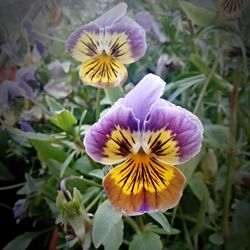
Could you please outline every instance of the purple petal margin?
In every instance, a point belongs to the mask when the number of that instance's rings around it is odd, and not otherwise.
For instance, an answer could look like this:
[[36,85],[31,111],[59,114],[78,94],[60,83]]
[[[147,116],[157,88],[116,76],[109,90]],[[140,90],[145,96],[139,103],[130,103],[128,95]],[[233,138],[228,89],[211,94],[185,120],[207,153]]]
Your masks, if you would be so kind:
[[104,155],[103,151],[106,144],[108,140],[110,134],[115,130],[117,125],[124,129],[130,129],[131,133],[139,130],[138,125],[138,121],[135,117],[132,110],[127,108],[122,105],[117,105],[108,112],[108,113],[90,128],[87,132],[84,139],[84,145],[87,152],[95,161],[106,164],[102,159],[109,156]]
[[118,22],[114,23],[110,28],[106,29],[107,31],[108,32],[112,34],[117,33],[124,33],[128,36],[128,40],[130,45],[131,50],[134,61],[138,60],[140,58],[145,54],[147,47],[145,30],[137,23],[132,19],[126,16],[121,18]]
[[180,147],[179,154],[180,159],[179,163],[183,163],[189,160],[197,154],[200,150],[202,145],[203,133],[203,127],[199,119],[194,115],[190,112],[180,107],[174,105],[172,106],[167,105],[160,107],[156,107],[152,110],[149,118],[144,124],[144,131],[152,131],[154,132],[163,128],[167,130],[171,130],[173,135],[174,135],[173,139],[178,142],[178,146]]

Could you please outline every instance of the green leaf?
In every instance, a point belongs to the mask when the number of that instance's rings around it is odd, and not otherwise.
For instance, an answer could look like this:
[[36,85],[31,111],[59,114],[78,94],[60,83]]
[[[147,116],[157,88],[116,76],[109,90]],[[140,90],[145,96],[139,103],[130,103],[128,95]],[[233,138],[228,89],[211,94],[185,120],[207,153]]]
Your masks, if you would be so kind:
[[120,219],[118,223],[114,224],[109,234],[103,244],[105,250],[118,250],[121,245],[123,241],[123,236],[124,224],[122,219]]
[[92,233],[93,243],[96,248],[97,248],[102,244],[103,244],[106,239],[111,231],[114,224],[118,223],[121,218],[122,218],[122,214],[115,211],[113,209],[109,201],[107,200],[106,200],[99,206],[94,216],[93,223],[93,229]]
[[193,174],[197,167],[201,159],[201,157],[203,153],[203,148],[199,154],[198,154],[193,158],[187,162],[181,165],[179,165],[179,168],[181,171],[185,176],[187,181],[185,182],[188,183]]
[[18,236],[7,244],[3,249],[4,250],[23,250],[27,249],[33,239],[38,236],[38,233],[32,232],[27,232],[23,234]]
[[33,145],[37,152],[39,157],[40,161],[44,161],[44,162],[48,163],[49,159],[53,159],[58,161],[62,163],[63,162],[64,162],[67,157],[67,154],[60,145],[55,145],[53,142],[49,141],[31,140],[30,141],[32,145]]
[[53,117],[49,120],[56,125],[58,127],[67,132],[68,132],[72,131],[73,127],[77,122],[77,120],[71,112],[65,109],[64,109],[60,111]]
[[136,235],[135,236],[129,246],[129,250],[161,250],[163,247],[162,243],[159,236],[158,235],[154,233],[149,231],[146,231]]
[[77,170],[81,173],[86,175],[90,173],[89,172],[93,170],[93,168],[88,157],[85,155],[83,155],[83,156],[76,160],[76,161],[73,166],[73,168]]
[[61,168],[60,173],[60,178],[62,178],[66,169],[72,160],[76,153],[76,151],[73,151],[65,160]]
[[53,137],[46,134],[30,132],[25,132],[21,130],[16,128],[8,127],[8,131],[13,134],[27,139],[43,141],[50,141],[55,139]]
[[54,99],[48,96],[45,96],[45,99],[49,108],[49,110],[53,113],[62,111],[64,108],[61,104]]
[[97,178],[102,179],[104,178],[104,173],[102,169],[96,169],[92,170],[90,173],[89,171],[89,175],[93,176]]
[[148,213],[148,215],[154,219],[154,220],[160,224],[165,231],[170,232],[171,228],[169,223],[167,219],[163,213],[159,212],[155,212],[153,213]]
[[230,139],[229,132],[229,128],[225,126],[220,125],[216,125],[210,124],[212,125],[206,125],[204,128],[204,134],[206,139],[208,143],[209,144],[215,148],[226,150],[229,146],[230,145],[229,141],[230,143],[229,137]]
[[216,12],[200,6],[196,4],[193,4],[189,2],[185,1],[179,1],[179,4],[181,8],[185,13],[190,20],[195,24],[204,27],[213,26],[221,28],[225,30],[237,31],[238,27],[236,22],[229,22],[227,21]]
[[117,87],[109,89],[105,89],[105,93],[107,97],[108,97],[111,102],[111,103],[115,103],[119,98],[123,98],[125,95],[123,90],[121,86],[120,86],[118,87]]
[[196,177],[192,177],[189,182],[188,185],[189,185],[191,189],[194,194],[199,200],[201,202],[203,201],[207,203],[208,202],[209,194],[207,187],[201,180]]

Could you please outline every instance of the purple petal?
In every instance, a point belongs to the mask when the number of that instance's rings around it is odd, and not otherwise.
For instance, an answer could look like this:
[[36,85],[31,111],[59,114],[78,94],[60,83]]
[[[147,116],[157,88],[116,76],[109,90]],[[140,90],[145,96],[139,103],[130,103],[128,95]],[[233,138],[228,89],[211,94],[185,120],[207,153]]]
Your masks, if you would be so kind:
[[94,56],[98,54],[100,45],[99,37],[101,27],[99,25],[93,22],[92,23],[79,27],[78,29],[71,33],[65,45],[65,49],[77,60],[81,62]]
[[144,124],[144,131],[154,131],[160,130],[164,128],[166,131],[170,130],[174,141],[176,141],[179,148],[178,156],[179,158],[179,163],[183,163],[189,160],[197,154],[200,150],[202,144],[203,132],[203,127],[198,117],[194,115],[190,112],[180,107],[166,103],[166,106],[154,107],[151,112],[149,118]]
[[152,74],[147,74],[135,87],[135,88],[130,91],[121,102],[124,106],[125,106],[132,109],[134,114],[136,118],[143,122],[146,116],[150,111],[152,105],[159,101],[160,97],[163,93],[164,87],[165,87],[165,83],[161,78],[157,76]]
[[[111,27],[106,27],[105,32],[110,34],[114,36],[120,34],[119,36],[125,35],[126,39],[126,43],[128,43],[130,48],[129,51],[123,51],[123,45],[119,44],[120,49],[121,53],[119,53],[123,56],[116,56],[115,54],[116,59],[125,64],[131,63],[136,61],[144,55],[147,49],[146,38],[145,30],[137,23],[132,19],[126,16],[121,18],[118,22],[114,23]],[[131,54],[127,60],[126,59],[124,55],[123,57],[124,52],[129,53],[127,52],[131,53]]]
[[110,26],[114,24],[116,22],[122,17],[126,14],[127,8],[127,4],[122,2],[123,3],[120,3],[108,11],[100,17],[95,20],[94,22],[100,25],[101,27]]
[[21,130],[23,130],[25,132],[34,132],[33,128],[31,126],[28,122],[24,121],[19,121],[19,123]]
[[25,30],[30,37],[33,27],[32,26],[32,22],[30,20],[24,19],[26,20],[23,20],[22,24],[22,28],[25,29]]
[[38,52],[39,52],[40,56],[43,56],[45,51],[45,46],[44,45],[40,40],[36,39],[35,42],[36,47]]
[[146,31],[150,33],[155,39],[161,43],[167,42],[168,40],[167,36],[166,35],[162,30],[160,25],[150,13],[146,11],[140,11],[142,12],[138,12],[136,16],[136,20],[145,30]]
[[34,81],[36,80],[35,75],[35,71],[36,71],[34,67],[33,66],[29,66],[27,67],[21,68],[17,71],[16,75],[16,79],[17,81],[22,80],[26,82],[30,81]]
[[[134,116],[132,110],[127,108],[122,105],[116,105],[88,130],[85,136],[84,141],[84,145],[87,152],[94,160],[100,162],[104,164],[114,164],[120,162],[125,159],[129,153],[124,151],[124,148],[120,147],[116,150],[117,154],[114,153],[114,148],[108,148],[108,143],[113,143],[116,147],[115,141],[119,141],[119,146],[124,145],[129,138],[130,137],[134,136],[133,143],[131,144],[138,144],[139,142],[135,140],[136,134],[139,130],[138,125],[138,120]],[[128,137],[121,137],[120,132],[124,132]],[[112,134],[115,130],[116,135]],[[112,135],[115,138],[111,138],[111,133]]]
[[28,83],[24,81],[22,81],[18,82],[18,83],[20,87],[20,88],[24,90],[24,96],[26,96],[30,98],[33,98],[34,95],[33,90]]
[[2,82],[0,85],[0,106],[8,105],[12,98],[17,97],[18,97],[22,96],[20,88],[17,83],[16,81],[7,81],[9,80]]
[[64,80],[60,80],[61,79],[57,80],[52,80],[47,84],[44,87],[45,92],[56,99],[60,99],[69,96],[72,91],[72,89],[68,88],[67,87]]

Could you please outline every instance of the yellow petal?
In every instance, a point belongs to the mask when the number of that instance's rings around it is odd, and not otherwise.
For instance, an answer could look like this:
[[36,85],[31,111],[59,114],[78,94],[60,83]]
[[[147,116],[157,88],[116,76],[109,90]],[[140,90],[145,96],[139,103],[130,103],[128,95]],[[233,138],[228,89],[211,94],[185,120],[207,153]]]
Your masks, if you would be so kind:
[[125,66],[116,60],[109,56],[105,55],[99,55],[101,56],[97,56],[92,59],[87,60],[81,65],[80,72],[80,77],[82,81],[86,84],[95,86],[96,87],[107,88],[111,88],[122,84],[126,81],[127,77],[127,70]]
[[122,212],[127,215],[138,215],[146,212],[161,211],[163,212],[177,205],[181,197],[185,181],[184,175],[176,168],[161,162],[152,155],[148,155],[141,151],[129,159],[119,166],[110,171],[103,181],[103,184],[109,199],[113,207],[117,210]]

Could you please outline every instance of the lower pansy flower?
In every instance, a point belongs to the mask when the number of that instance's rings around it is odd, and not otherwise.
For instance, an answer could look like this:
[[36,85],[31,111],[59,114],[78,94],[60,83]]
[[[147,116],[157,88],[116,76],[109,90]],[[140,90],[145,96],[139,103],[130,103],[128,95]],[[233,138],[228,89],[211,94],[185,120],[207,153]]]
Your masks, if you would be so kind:
[[199,119],[194,115],[188,111],[165,100],[160,98],[163,92],[166,83],[159,77],[150,73],[142,79],[133,90],[130,91],[124,98],[117,101],[108,113],[107,113],[87,131],[84,141],[87,153],[96,161],[105,164],[121,164],[115,167],[104,177],[103,182],[104,188],[113,207],[126,215],[138,215],[147,212],[161,211],[163,212],[177,205],[181,197],[185,182],[185,176],[174,166],[188,161],[200,151],[203,135],[203,128]]

